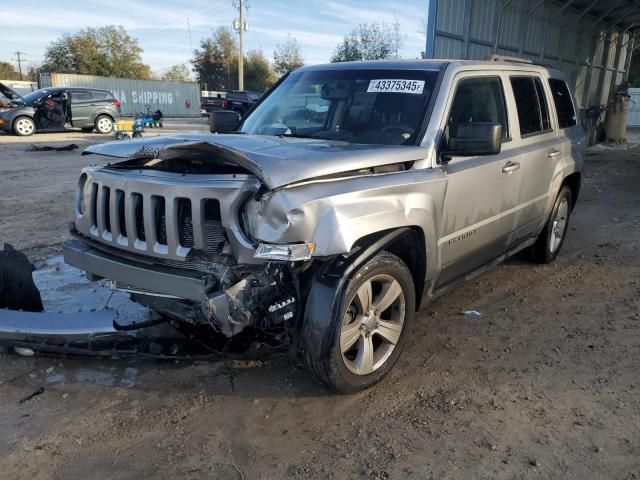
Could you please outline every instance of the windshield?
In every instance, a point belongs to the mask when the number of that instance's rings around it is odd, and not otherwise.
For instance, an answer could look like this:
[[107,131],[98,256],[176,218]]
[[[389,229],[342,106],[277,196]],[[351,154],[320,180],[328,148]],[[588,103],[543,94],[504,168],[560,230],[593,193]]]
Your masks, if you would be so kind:
[[28,105],[29,104],[41,97],[47,94],[50,90],[46,89],[41,89],[29,93],[25,95],[22,97],[25,101]]
[[437,76],[437,71],[417,70],[362,70],[349,70],[328,70],[295,72],[282,82],[244,121],[240,131],[248,134],[318,138],[336,140],[362,144],[414,145],[420,132]]

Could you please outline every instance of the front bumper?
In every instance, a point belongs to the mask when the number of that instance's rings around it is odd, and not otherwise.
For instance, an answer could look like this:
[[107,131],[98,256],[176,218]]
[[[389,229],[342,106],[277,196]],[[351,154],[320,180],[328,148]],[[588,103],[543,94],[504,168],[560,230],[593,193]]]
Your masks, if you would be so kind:
[[65,262],[95,276],[111,280],[157,294],[170,296],[195,301],[204,301],[206,297],[205,291],[206,279],[202,277],[191,276],[184,272],[174,271],[178,269],[161,268],[156,266],[121,258],[96,249],[80,239],[72,239],[65,242],[63,248],[63,254]]

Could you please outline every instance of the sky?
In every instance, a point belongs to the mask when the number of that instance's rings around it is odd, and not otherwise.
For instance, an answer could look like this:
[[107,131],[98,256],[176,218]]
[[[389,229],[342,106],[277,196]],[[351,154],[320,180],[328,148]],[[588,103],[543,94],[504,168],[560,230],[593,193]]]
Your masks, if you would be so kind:
[[[191,57],[190,42],[194,48],[218,26],[230,26],[237,15],[231,0],[142,0],[130,1],[108,0],[22,0],[2,9],[0,16],[0,61],[10,61],[17,67],[14,57],[17,50],[26,53],[23,57],[26,62],[42,63],[46,47],[63,33],[72,33],[89,26],[94,27],[111,24],[121,25],[138,41],[143,50],[143,61],[151,66],[153,72],[161,74],[174,64],[188,63]],[[345,34],[362,23],[385,22],[392,23],[395,15],[400,22],[404,43],[401,55],[406,58],[418,58],[425,45],[424,23],[426,16],[428,0],[405,0],[398,2],[379,0],[246,0],[248,7],[246,15],[249,30],[245,34],[245,50],[260,49],[271,60],[275,46],[285,41],[289,33],[297,39],[307,64],[326,63]],[[187,17],[192,35],[190,40]]]

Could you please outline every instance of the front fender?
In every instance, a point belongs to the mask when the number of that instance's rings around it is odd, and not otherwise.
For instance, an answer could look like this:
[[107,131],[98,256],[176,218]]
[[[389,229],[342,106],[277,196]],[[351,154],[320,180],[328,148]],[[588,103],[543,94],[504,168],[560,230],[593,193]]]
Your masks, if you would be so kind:
[[426,169],[374,175],[366,175],[337,180],[312,182],[268,192],[261,199],[248,201],[245,212],[249,233],[256,240],[269,243],[313,242],[317,245],[313,256],[324,257],[348,253],[360,239],[384,231],[406,227],[419,227],[424,233],[428,263],[432,269],[437,265],[437,243],[439,223],[435,220],[441,217],[446,180],[441,171]]

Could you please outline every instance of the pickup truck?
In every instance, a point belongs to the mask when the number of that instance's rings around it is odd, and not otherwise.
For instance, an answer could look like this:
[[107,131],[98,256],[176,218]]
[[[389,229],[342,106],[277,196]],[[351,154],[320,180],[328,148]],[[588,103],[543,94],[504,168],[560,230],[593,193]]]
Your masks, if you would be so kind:
[[225,94],[225,97],[219,96],[219,97],[203,99],[202,108],[208,113],[218,110],[228,110],[237,112],[242,118],[260,98],[262,94],[258,92],[248,91],[230,91]]
[[584,139],[569,86],[561,72],[524,62],[418,60],[344,63],[304,67],[289,74],[243,119],[233,112],[212,112],[211,129],[235,133],[191,134],[95,145],[83,152],[115,160],[109,166],[85,168],[80,175],[75,202],[74,238],[64,244],[65,261],[132,294],[135,300],[181,324],[199,325],[228,340],[259,332],[295,349],[318,380],[339,392],[355,392],[379,382],[394,365],[411,336],[417,310],[430,298],[522,250],[535,262],[552,262],[561,250],[580,189]]

